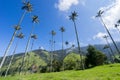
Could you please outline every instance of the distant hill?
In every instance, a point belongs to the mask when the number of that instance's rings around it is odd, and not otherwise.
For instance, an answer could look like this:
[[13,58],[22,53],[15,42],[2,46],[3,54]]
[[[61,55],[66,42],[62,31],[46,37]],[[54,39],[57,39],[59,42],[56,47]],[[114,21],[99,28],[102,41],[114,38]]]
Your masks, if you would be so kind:
[[[54,59],[61,60],[63,60],[68,54],[73,52],[77,54],[78,54],[78,49],[76,46],[75,48],[71,47],[69,48],[68,48],[63,51],[61,50],[57,50],[53,52],[40,49],[34,50],[30,52],[28,52],[26,57],[25,57],[26,59],[25,64],[26,62],[26,66],[24,67],[30,68],[31,66],[31,65],[35,64],[39,67],[42,66],[46,66],[51,63],[50,62],[51,55],[53,55]],[[22,59],[22,57],[24,53],[18,53],[20,54],[15,54],[15,55],[12,65],[11,69],[16,69],[20,67]],[[105,54],[109,57],[109,52],[106,48],[106,50],[103,49],[105,45],[106,44],[101,44],[99,45],[94,45],[94,47],[98,50],[99,50]],[[84,55],[86,55],[88,46],[84,47],[81,47],[81,53]],[[11,56],[7,56],[7,58],[5,62],[3,70],[7,69],[6,68],[6,64],[7,66],[10,60]],[[111,48],[113,49],[115,55],[116,53],[117,55],[117,52],[113,44],[111,44]],[[117,44],[119,49],[120,49],[120,42],[115,43]],[[0,59],[1,62],[2,58],[2,56]],[[64,55],[63,53],[64,51]]]

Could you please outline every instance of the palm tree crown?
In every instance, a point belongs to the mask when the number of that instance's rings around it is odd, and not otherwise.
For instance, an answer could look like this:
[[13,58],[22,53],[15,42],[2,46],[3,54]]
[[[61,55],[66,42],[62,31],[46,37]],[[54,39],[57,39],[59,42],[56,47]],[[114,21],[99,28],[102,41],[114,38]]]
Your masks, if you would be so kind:
[[36,36],[35,34],[31,36],[31,38],[36,39],[37,39],[37,34]]
[[32,22],[35,23],[39,23],[39,21],[38,16],[34,15],[33,17],[32,15]]
[[60,30],[61,32],[65,32],[65,28],[63,27],[61,27]]
[[16,37],[21,39],[24,38],[24,34],[22,33],[18,34],[17,33]]
[[97,17],[101,17],[101,15],[105,12],[101,10],[100,9],[96,16]]
[[33,11],[32,10],[32,6],[30,2],[28,1],[29,2],[24,2],[24,6],[21,8],[24,9],[29,12]]
[[20,26],[16,25],[17,26],[14,26],[15,31],[16,30],[20,30],[21,29]]
[[56,33],[53,29],[51,32],[52,37],[53,36],[57,35],[56,34]]
[[66,41],[65,44],[68,45],[69,43],[70,42]]
[[75,12],[71,12],[73,13],[69,16],[70,20],[74,21],[76,18],[78,16],[76,12],[74,11]]

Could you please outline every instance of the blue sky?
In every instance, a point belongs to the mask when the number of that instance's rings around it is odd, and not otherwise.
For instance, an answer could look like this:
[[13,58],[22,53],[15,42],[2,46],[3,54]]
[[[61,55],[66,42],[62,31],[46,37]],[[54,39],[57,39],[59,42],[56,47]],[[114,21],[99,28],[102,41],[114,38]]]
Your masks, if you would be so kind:
[[[31,2],[33,6],[33,10],[31,14],[29,14],[25,15],[24,19],[21,25],[22,27],[22,31],[25,35],[25,38],[21,40],[20,41],[17,53],[26,51],[25,50],[25,46],[27,42],[28,36],[29,36],[32,25],[31,20],[31,15],[38,15],[39,17],[40,23],[35,25],[35,28],[34,33],[37,34],[38,38],[36,41],[36,42],[33,49],[37,49],[40,47],[42,47],[48,50],[50,49],[49,41],[51,38],[50,32],[51,30],[55,30],[57,34],[56,34],[55,38],[56,42],[56,49],[61,49],[61,32],[59,31],[59,27],[64,26],[66,30],[64,34],[64,41],[69,41],[71,45],[72,43],[76,45],[76,41],[74,29],[72,21],[69,20],[68,17],[71,13],[71,12],[76,11],[78,14],[79,15],[76,21],[81,46],[85,46],[89,44],[101,44],[105,43],[104,39],[102,37],[106,32],[103,27],[99,20],[94,18],[99,9],[105,10],[105,14],[103,16],[105,22],[110,30],[112,35],[116,41],[120,41],[118,37],[120,36],[117,31],[113,28],[113,24],[120,18],[119,11],[120,13],[120,1],[118,0],[31,0]],[[22,0],[0,0],[0,11],[1,9],[0,18],[0,23],[1,27],[0,32],[0,56],[2,56],[9,42],[14,30],[12,27],[17,24],[21,16],[24,11],[20,9],[22,5],[23,7]],[[15,39],[11,48],[8,54],[12,53],[13,50],[16,43],[16,39]]]

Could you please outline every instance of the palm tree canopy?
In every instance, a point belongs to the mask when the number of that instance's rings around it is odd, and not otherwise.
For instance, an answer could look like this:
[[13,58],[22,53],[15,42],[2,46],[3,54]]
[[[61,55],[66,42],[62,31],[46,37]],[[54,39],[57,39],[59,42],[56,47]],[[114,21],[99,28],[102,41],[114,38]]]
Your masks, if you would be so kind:
[[100,9],[96,16],[97,17],[101,17],[101,15],[105,12],[101,10]]
[[53,36],[57,35],[56,34],[56,33],[53,29],[51,32],[52,37]]
[[32,22],[35,23],[39,23],[39,21],[38,16],[34,15],[33,17],[32,15]]
[[18,34],[17,33],[16,37],[21,39],[24,38],[24,34],[22,33]]
[[24,9],[29,12],[33,11],[32,10],[32,6],[30,2],[28,1],[29,2],[24,2],[24,6],[21,8]]
[[119,24],[120,24],[120,19],[116,22]]
[[108,35],[104,35],[103,38],[105,38],[110,37]]
[[65,28],[63,27],[61,27],[60,30],[61,32],[65,32]]
[[15,26],[14,27],[15,30],[20,30],[21,28],[21,27],[17,25]]
[[72,12],[70,16],[69,15],[70,20],[74,21],[78,15],[77,12],[73,11],[75,12]]
[[117,24],[115,24],[115,28],[116,28],[120,25]]
[[105,49],[109,48],[108,44],[107,46],[106,44],[103,49]]
[[72,45],[73,49],[75,46],[73,43]]
[[31,38],[36,39],[37,39],[37,34],[36,36],[35,34],[31,36]]
[[69,43],[70,42],[66,41],[65,44],[68,45]]

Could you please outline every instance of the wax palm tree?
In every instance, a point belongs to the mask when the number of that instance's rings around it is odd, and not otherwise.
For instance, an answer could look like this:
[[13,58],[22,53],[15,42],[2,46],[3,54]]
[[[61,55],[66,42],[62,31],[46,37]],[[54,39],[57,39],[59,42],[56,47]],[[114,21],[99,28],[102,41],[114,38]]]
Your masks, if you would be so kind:
[[[37,35],[33,34],[32,33],[31,37],[33,40],[32,41],[31,50],[29,51],[32,51],[34,45],[34,41],[37,39]],[[29,66],[30,55],[28,55],[28,60],[27,69]]]
[[51,46],[51,67],[50,72],[52,72],[53,68],[52,64],[53,60],[53,56],[54,46],[54,37],[56,34],[57,33],[53,30],[49,33],[52,35]]
[[113,43],[118,53],[120,54],[120,52],[116,44],[109,31],[106,25],[103,20],[102,15],[104,12],[104,11],[99,10],[99,11],[96,16],[97,17],[99,17],[105,28]]
[[63,52],[64,47],[63,42],[64,44],[63,37],[63,33],[65,32],[65,28],[63,27],[60,28],[60,29],[62,36],[62,54]]
[[5,73],[5,77],[6,77],[11,66],[12,62],[14,58],[14,56],[16,52],[18,46],[19,40],[20,39],[24,38],[24,37],[23,33],[19,33],[21,34],[17,34],[16,37],[19,38],[17,41],[15,48],[11,57],[9,64]]
[[22,58],[22,61],[21,66],[19,72],[20,73],[22,71],[24,63],[25,63],[25,57],[27,53],[30,42],[32,34],[34,30],[34,23],[38,23],[39,22],[38,18],[39,17],[35,15],[32,17],[32,21],[33,25],[29,36],[25,50],[25,52]]
[[6,49],[2,60],[0,64],[0,71],[5,61],[7,55],[12,44],[17,33],[17,31],[19,31],[21,29],[20,26],[26,13],[27,10],[28,12],[32,11],[32,4],[31,6],[30,2],[27,2],[23,4],[25,5],[21,8],[25,10],[23,14],[22,15],[22,16],[19,21],[18,24],[13,28],[15,29],[10,41],[9,42],[9,43]]
[[[62,56],[64,56],[64,45],[63,42],[64,44],[63,37],[63,33],[65,32],[65,28],[64,27],[60,27],[61,34],[62,36],[61,35],[62,39]],[[63,65],[64,67],[64,62]],[[62,62],[63,62],[63,61],[62,60]],[[64,70],[64,69],[63,68],[63,70]]]
[[75,19],[76,21],[77,16],[78,16],[76,12],[75,11],[73,12],[72,13],[69,17],[71,21],[72,20],[73,21],[75,30],[76,36],[78,47],[78,49],[80,56],[82,68],[82,70],[86,69],[84,67],[84,63],[83,63],[81,51],[80,46],[78,35],[76,24]]

